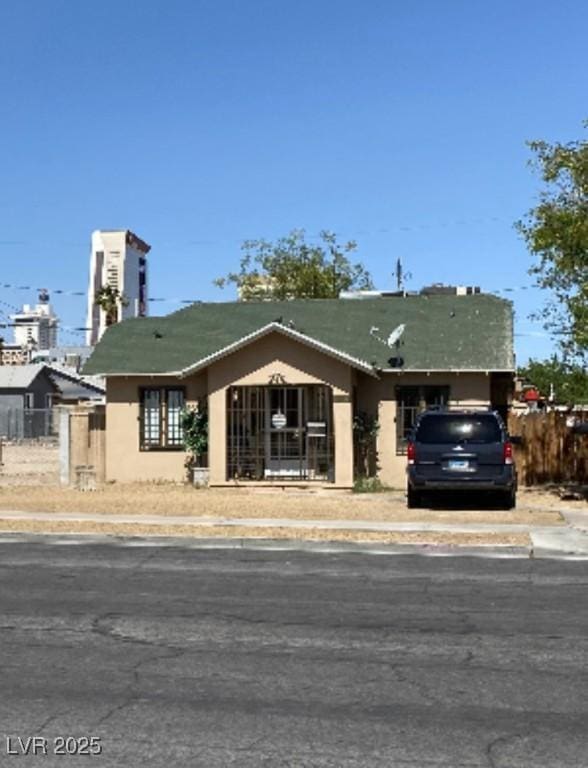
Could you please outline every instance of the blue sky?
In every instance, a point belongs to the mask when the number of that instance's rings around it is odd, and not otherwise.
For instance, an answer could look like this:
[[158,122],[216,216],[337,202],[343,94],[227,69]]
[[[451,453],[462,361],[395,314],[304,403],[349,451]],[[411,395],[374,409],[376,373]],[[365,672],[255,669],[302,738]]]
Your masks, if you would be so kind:
[[[588,6],[583,0],[566,1],[386,0],[161,0],[80,2],[73,0],[0,2],[0,169],[0,310],[35,299],[35,293],[3,287],[5,283],[75,291],[87,289],[90,232],[97,228],[130,228],[150,243],[150,294],[156,298],[226,300],[234,294],[214,288],[211,280],[237,267],[243,238],[276,238],[297,227],[312,235],[325,227],[359,243],[358,257],[372,273],[379,288],[390,288],[397,256],[412,274],[411,289],[433,282],[481,285],[485,291],[529,286],[531,260],[512,223],[536,202],[540,182],[527,166],[526,139],[569,140],[583,137],[582,120],[588,117],[588,70],[584,56]],[[503,294],[516,302],[518,360],[548,355],[553,345],[527,316],[541,305],[542,293],[526,289]],[[53,302],[65,326],[85,325],[84,298],[53,294]],[[180,305],[172,301],[151,303],[152,313],[168,313]],[[83,336],[64,332],[62,342],[74,343]]]

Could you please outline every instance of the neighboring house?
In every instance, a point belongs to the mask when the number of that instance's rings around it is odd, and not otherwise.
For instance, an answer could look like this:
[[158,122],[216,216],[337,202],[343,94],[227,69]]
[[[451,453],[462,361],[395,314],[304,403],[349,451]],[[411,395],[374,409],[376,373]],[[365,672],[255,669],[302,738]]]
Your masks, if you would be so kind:
[[105,391],[98,382],[85,380],[77,374],[41,363],[9,366],[5,365],[0,366],[0,437],[7,437],[11,439],[46,436],[55,432],[52,414],[53,407],[57,405],[76,404],[82,401],[103,401]]
[[[184,454],[179,418],[183,406],[207,406],[209,415],[209,465],[211,486],[253,481],[278,483],[315,481],[335,487],[350,488],[354,479],[353,416],[362,410],[378,417],[380,426],[377,442],[379,475],[384,483],[398,487],[404,486],[405,438],[418,411],[429,404],[508,407],[514,369],[512,303],[489,295],[420,295],[384,298],[196,304],[168,316],[129,320],[109,329],[84,368],[84,372],[106,376],[106,479],[122,481],[184,479]],[[405,332],[388,347],[389,336],[402,324]]]
[[96,376],[84,376],[77,373],[74,369],[56,364],[45,365],[51,379],[58,389],[58,396],[53,404],[68,405],[73,405],[88,401],[104,402],[105,394],[105,383],[103,378]]

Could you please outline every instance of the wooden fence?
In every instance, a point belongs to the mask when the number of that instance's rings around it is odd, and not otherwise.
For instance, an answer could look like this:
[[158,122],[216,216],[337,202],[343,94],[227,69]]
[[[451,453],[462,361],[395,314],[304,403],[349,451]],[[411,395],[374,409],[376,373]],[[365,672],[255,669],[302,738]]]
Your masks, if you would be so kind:
[[83,489],[91,489],[104,482],[105,474],[105,408],[101,405],[82,405],[62,408],[60,424],[60,465],[61,483]]
[[567,414],[559,412],[540,412],[521,415],[510,414],[508,424],[510,435],[521,437],[523,444],[515,446],[515,459],[519,476],[519,484],[527,486],[548,483],[588,483],[588,434],[577,434],[566,424]]

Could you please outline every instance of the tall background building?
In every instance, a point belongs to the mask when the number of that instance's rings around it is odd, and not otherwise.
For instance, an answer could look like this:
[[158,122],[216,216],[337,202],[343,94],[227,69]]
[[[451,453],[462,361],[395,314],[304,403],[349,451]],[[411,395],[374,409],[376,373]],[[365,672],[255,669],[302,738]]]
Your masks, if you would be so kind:
[[40,290],[38,298],[38,303],[34,306],[25,304],[20,312],[10,316],[14,326],[14,343],[24,349],[43,349],[57,346],[58,320],[51,307],[49,293],[45,290]]
[[107,313],[96,302],[96,294],[103,288],[107,286],[117,290],[124,300],[118,304],[114,321],[118,322],[128,318],[147,315],[147,254],[151,247],[129,230],[97,230],[92,233],[91,246],[90,275],[89,281],[86,341],[89,346],[95,345],[100,339],[107,327]]

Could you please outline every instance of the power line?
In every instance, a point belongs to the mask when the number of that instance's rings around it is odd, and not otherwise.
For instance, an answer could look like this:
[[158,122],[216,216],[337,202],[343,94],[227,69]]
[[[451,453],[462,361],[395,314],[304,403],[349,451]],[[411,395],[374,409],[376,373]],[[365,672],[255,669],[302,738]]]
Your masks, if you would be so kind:
[[[0,286],[6,289],[29,291],[41,291],[46,290],[52,295],[64,295],[78,297],[87,297],[87,291],[71,290],[61,288],[47,287],[39,288],[5,283]],[[200,301],[200,299],[191,298],[173,297],[168,298],[164,297],[151,297],[146,300],[151,303],[168,303],[191,304]],[[539,286],[533,285],[521,285],[519,286],[511,286],[499,288],[492,288],[487,291],[489,293],[507,293],[520,291],[531,290]],[[14,307],[15,311],[20,312],[21,309]]]

